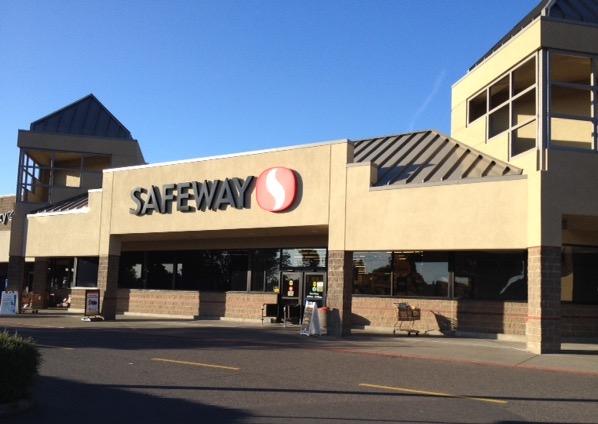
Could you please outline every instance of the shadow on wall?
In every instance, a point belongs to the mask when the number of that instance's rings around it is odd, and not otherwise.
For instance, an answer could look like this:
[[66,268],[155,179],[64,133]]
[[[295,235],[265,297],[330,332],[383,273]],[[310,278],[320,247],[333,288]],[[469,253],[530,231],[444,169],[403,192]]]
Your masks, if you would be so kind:
[[[38,379],[34,396],[36,403],[32,410],[18,417],[18,423],[56,422],[58,420],[65,422],[76,422],[82,419],[89,424],[104,424],[112,418],[119,422],[135,422],[154,423],[171,422],[175,423],[194,422],[200,417],[202,422],[219,422],[234,423],[243,422],[250,415],[242,410],[226,408],[203,404],[197,401],[191,401],[165,397],[122,389],[116,385],[108,386],[89,384],[51,377],[43,376]],[[109,417],[104,413],[108,404],[110,410]]]

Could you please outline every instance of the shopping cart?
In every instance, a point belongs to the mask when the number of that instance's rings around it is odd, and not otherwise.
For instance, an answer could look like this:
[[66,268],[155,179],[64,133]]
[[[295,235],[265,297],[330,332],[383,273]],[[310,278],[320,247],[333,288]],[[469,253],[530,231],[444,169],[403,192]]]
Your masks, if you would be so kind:
[[420,320],[421,318],[421,309],[413,307],[407,303],[396,303],[394,304],[397,309],[397,320],[393,327],[393,336],[399,331],[405,331],[409,337],[411,335],[419,335],[419,330],[414,329],[415,321]]
[[38,313],[39,309],[43,308],[43,298],[42,294],[31,292],[22,294],[21,301],[21,311],[22,313],[26,312],[30,312],[34,314]]

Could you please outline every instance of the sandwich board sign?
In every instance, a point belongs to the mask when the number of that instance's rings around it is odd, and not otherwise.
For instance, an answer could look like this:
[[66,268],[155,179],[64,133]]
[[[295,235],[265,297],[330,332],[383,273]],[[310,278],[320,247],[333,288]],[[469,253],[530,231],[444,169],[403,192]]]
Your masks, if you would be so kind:
[[100,290],[85,290],[85,307],[84,316],[96,316],[100,314]]
[[306,301],[304,311],[303,318],[300,331],[300,335],[304,335],[308,336],[313,335],[321,335],[321,329],[319,321],[317,302]]
[[16,315],[18,312],[18,291],[2,291],[0,302],[0,315]]

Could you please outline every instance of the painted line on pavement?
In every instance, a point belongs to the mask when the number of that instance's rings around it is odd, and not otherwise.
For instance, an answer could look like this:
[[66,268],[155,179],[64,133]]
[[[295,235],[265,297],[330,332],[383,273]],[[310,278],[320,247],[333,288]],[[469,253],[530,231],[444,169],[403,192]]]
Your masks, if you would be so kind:
[[236,367],[227,366],[223,365],[194,362],[177,360],[162,358],[151,358],[152,361],[170,363],[182,365],[186,365],[199,367],[203,367],[221,369],[229,370],[234,371],[240,371],[240,368]]
[[407,393],[418,394],[437,397],[456,398],[474,400],[484,402],[499,404],[507,404],[507,401],[489,398],[464,396],[449,394],[450,393],[436,392],[419,390],[400,387],[389,386],[369,384],[365,383],[362,383],[358,385],[361,387],[378,389],[394,391]]
[[74,350],[74,348],[70,347],[59,346],[53,345],[43,344],[35,343],[36,346],[43,348],[57,348],[67,350]]

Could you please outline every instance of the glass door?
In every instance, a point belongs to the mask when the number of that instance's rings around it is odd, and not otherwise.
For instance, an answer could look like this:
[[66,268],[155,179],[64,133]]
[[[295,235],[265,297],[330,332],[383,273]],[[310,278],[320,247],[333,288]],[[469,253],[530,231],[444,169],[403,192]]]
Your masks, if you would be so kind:
[[301,307],[303,299],[303,273],[299,272],[282,272],[280,296],[281,301],[280,303],[284,314],[283,319],[286,321],[299,322],[301,314]]
[[305,300],[314,301],[317,303],[318,307],[321,307],[325,305],[326,286],[326,273],[315,273],[305,272],[305,280],[302,304],[304,304]]

